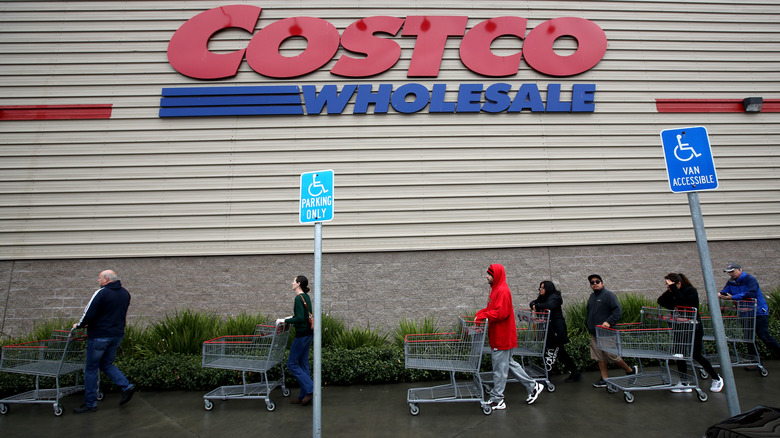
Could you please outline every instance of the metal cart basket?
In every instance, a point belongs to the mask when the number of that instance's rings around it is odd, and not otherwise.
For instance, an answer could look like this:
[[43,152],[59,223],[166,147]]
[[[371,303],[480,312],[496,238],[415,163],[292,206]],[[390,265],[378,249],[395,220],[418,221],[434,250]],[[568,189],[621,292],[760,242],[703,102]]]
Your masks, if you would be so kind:
[[[7,414],[9,410],[9,404],[18,403],[45,403],[52,404],[56,416],[63,415],[63,408],[60,402],[60,398],[84,390],[83,381],[79,383],[78,372],[84,370],[86,347],[86,336],[84,331],[79,329],[71,330],[55,330],[49,339],[30,342],[2,347],[2,355],[0,359],[0,371],[11,373],[35,375],[35,389],[0,400],[0,414]],[[55,382],[55,388],[40,388],[39,377],[53,377]],[[61,386],[61,375],[75,374],[73,386]]]
[[[517,347],[513,349],[512,355],[517,357],[519,362],[528,375],[535,380],[546,385],[549,392],[555,391],[555,385],[549,380],[549,372],[552,368],[552,363],[546,365],[544,356],[550,315],[549,311],[538,312],[528,309],[519,309],[515,311],[517,318]],[[481,373],[482,380],[488,390],[493,380],[492,372]],[[491,349],[487,340],[483,348],[483,354],[489,354]],[[517,382],[515,378],[509,378],[506,382]]]
[[[478,323],[460,316],[458,331],[452,333],[410,334],[406,336],[404,341],[405,365],[406,369],[418,369],[448,371],[450,375],[450,384],[421,388],[408,389],[407,400],[412,415],[419,415],[419,403],[450,402],[479,402],[485,415],[492,414],[492,409],[485,399],[480,373],[483,346],[488,329],[486,321]],[[456,371],[472,374],[472,382],[457,382],[455,378]]]
[[[625,376],[606,378],[607,390],[611,393],[623,390],[626,403],[634,402],[632,391],[653,390],[666,390],[684,387],[694,389],[697,393],[699,400],[706,401],[709,396],[699,388],[692,359],[694,335],[697,322],[697,310],[692,308],[678,308],[673,310],[645,307],[641,311],[641,319],[639,323],[618,324],[609,328],[596,326],[598,349],[620,356],[637,358],[641,367],[641,359],[658,359],[661,370],[645,372],[642,367],[638,373]],[[682,360],[688,362],[692,374],[682,373],[669,367],[669,361]]]
[[[242,399],[261,399],[265,401],[267,410],[272,412],[275,408],[275,404],[269,397],[272,390],[280,386],[285,397],[291,393],[284,383],[284,367],[280,365],[282,377],[278,380],[270,381],[267,372],[283,360],[289,334],[289,325],[281,324],[275,326],[267,325],[257,325],[254,335],[244,335],[224,336],[203,342],[202,367],[232,370],[238,370],[242,372],[242,385],[221,386],[204,395],[204,408],[210,411],[213,407],[213,400]],[[246,383],[246,372],[254,372],[261,373],[261,381],[254,383]]]
[[[733,367],[757,366],[760,370],[762,376],[768,376],[768,371],[762,365],[755,346],[755,333],[757,309],[757,303],[753,300],[724,300],[719,303],[721,310],[726,342],[730,344],[730,362]],[[711,316],[705,316],[701,318],[703,329],[704,341],[714,341],[714,330]],[[710,361],[713,367],[720,367],[720,357],[716,354],[705,354],[706,358]],[[699,372],[702,378],[707,378],[707,372],[700,368]],[[747,352],[740,352],[740,345],[747,346]]]

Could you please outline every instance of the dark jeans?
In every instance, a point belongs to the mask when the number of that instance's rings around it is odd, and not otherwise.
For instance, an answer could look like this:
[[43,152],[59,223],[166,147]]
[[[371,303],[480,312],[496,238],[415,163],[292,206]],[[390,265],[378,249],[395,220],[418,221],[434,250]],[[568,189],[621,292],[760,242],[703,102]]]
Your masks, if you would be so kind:
[[[762,341],[769,349],[773,351],[775,355],[780,355],[780,344],[771,335],[769,329],[769,315],[756,315],[756,325],[755,329],[756,337]],[[759,355],[755,343],[751,345],[754,354],[758,359]]]
[[301,388],[300,391],[299,400],[306,396],[313,393],[313,382],[311,377],[308,359],[309,355],[309,348],[313,338],[313,335],[301,337],[296,337],[291,345],[290,352],[288,357],[287,366],[290,371],[297,380]]
[[123,337],[110,337],[108,338],[88,338],[86,354],[86,363],[84,373],[85,395],[85,405],[89,407],[96,407],[98,395],[98,372],[102,371],[119,387],[124,391],[132,386],[128,380],[124,375],[113,363],[118,348],[122,341]]

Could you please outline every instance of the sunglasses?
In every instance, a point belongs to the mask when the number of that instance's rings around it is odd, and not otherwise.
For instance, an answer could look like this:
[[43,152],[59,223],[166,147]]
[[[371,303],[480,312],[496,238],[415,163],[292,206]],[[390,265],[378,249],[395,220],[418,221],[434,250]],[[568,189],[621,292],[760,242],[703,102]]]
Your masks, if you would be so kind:
[[590,281],[590,285],[600,284],[602,282],[599,280],[592,280],[594,281]]

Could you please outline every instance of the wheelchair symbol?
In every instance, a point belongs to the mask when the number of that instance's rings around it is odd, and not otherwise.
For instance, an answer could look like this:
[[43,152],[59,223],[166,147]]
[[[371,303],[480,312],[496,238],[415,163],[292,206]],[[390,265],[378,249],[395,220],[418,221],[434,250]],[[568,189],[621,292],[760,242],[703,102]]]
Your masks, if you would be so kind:
[[[308,192],[312,197],[316,197],[329,191],[322,185],[322,183],[317,181],[317,174],[312,175],[312,183],[308,187]],[[313,192],[313,189],[318,189],[316,193]]]
[[[676,137],[678,143],[674,150],[674,154],[676,158],[680,161],[688,161],[695,157],[697,158],[701,156],[701,154],[696,152],[694,148],[689,145],[689,143],[682,143],[682,135],[678,134]],[[682,156],[678,153],[682,151],[688,152],[687,158],[680,157]]]

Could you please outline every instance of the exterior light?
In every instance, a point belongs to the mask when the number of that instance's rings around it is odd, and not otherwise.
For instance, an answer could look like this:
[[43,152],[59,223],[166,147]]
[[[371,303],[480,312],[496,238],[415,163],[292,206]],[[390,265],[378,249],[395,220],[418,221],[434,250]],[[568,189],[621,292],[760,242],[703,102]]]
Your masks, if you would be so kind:
[[743,105],[746,112],[761,112],[763,101],[763,97],[749,97],[743,99]]

